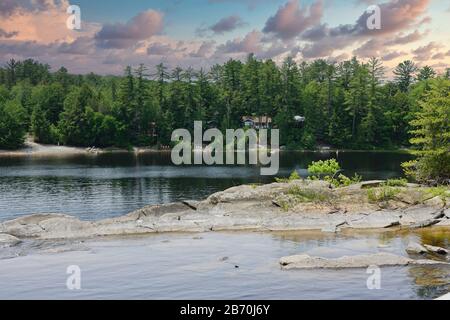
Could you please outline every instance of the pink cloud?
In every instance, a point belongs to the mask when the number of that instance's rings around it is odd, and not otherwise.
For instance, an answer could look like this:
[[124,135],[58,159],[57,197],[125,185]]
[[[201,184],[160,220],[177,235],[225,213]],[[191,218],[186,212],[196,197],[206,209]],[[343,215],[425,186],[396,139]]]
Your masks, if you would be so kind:
[[97,43],[100,47],[109,48],[126,48],[134,46],[138,42],[149,38],[162,32],[164,23],[163,19],[164,15],[160,12],[155,10],[148,10],[143,12],[142,12],[133,18],[125,24],[120,23],[104,25],[102,29],[95,36]]
[[318,0],[312,4],[309,8],[300,8],[299,0],[291,0],[281,7],[280,7],[276,14],[268,19],[262,32],[271,33],[283,39],[290,39],[299,35],[308,28],[320,22],[323,14],[323,5],[322,0]]

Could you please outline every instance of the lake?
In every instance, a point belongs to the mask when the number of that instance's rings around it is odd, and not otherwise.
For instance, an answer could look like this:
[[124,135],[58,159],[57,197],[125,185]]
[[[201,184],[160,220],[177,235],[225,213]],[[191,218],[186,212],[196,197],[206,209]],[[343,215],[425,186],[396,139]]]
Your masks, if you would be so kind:
[[[176,166],[171,163],[170,152],[139,154],[116,154],[84,155],[57,157],[0,157],[0,221],[8,220],[24,215],[39,213],[63,213],[73,215],[85,220],[94,220],[123,215],[147,205],[167,203],[182,200],[200,200],[215,192],[234,186],[247,183],[268,183],[274,181],[274,177],[265,177],[260,175],[260,168],[255,166]],[[363,176],[363,180],[392,178],[403,176],[400,164],[412,158],[408,154],[392,152],[323,152],[286,152],[280,154],[280,177],[289,176],[293,170],[297,170],[302,176],[306,176],[308,163],[322,159],[337,158],[343,168],[346,175],[352,175],[356,172]]]
[[[192,234],[162,234],[104,239],[94,239],[73,243],[69,241],[33,242],[26,241],[19,246],[0,251],[0,299],[255,299],[434,299],[450,291],[450,266],[434,266],[382,267],[380,273],[380,289],[368,289],[367,282],[371,274],[364,268],[333,270],[281,270],[278,260],[283,256],[303,253],[330,258],[335,258],[345,255],[354,255],[381,252],[406,255],[405,248],[409,241],[432,244],[448,247],[450,238],[449,230],[429,229],[412,233],[380,232],[353,232],[340,234],[313,232],[283,232],[275,233],[235,232]],[[77,266],[80,271],[81,290],[69,290],[66,285],[68,275],[66,271],[69,266]]]
[[[381,290],[368,290],[367,285],[368,274],[366,269],[336,270],[281,270],[278,262],[281,257],[302,253],[331,258],[349,255],[383,252],[406,255],[405,249],[410,241],[448,247],[450,242],[450,231],[432,228],[415,232],[368,231],[364,232],[325,233],[308,231],[268,233],[248,232],[216,232],[197,234],[168,234],[76,240],[38,241],[27,239],[17,246],[0,250],[0,299],[261,299],[432,299],[450,291],[450,267],[419,266],[382,268]],[[245,183],[265,183],[274,181],[274,177],[261,177],[259,167],[243,166],[188,166],[178,167],[171,164],[170,153],[150,153],[142,155],[124,154],[111,154],[56,157],[0,157],[0,219],[5,220],[33,213],[64,213],[74,215],[85,220],[93,220],[122,215],[147,205],[190,199],[202,199],[214,192]],[[338,158],[346,175],[361,174],[365,180],[402,177],[401,163],[412,158],[408,154],[383,152],[344,152],[336,153],[281,152],[279,177],[289,176],[294,169],[306,177],[308,164],[319,159]],[[72,265],[78,266],[82,273],[82,290],[67,290],[67,268]]]

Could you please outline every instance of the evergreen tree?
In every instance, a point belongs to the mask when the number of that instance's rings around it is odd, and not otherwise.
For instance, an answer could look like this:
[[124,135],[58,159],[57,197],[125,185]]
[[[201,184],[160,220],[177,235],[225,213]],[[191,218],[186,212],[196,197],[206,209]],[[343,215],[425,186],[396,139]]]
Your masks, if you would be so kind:
[[435,77],[436,75],[436,71],[435,73],[434,69],[429,66],[424,66],[423,68],[419,69],[417,79],[418,81],[422,81],[431,79]]
[[0,149],[14,149],[19,148],[23,144],[26,131],[25,118],[25,109],[21,106],[19,101],[15,100],[4,100],[0,99]]
[[413,83],[415,74],[417,71],[417,67],[412,61],[408,60],[406,60],[398,65],[395,69],[394,71],[395,79],[401,91],[406,92],[408,91],[411,84]]
[[413,126],[411,143],[416,147],[415,153],[419,158],[415,161],[405,164],[407,172],[418,180],[425,182],[434,181],[439,183],[446,182],[450,179],[450,81],[442,78],[431,81],[431,90],[426,93],[424,97],[419,103],[420,108],[411,124]]

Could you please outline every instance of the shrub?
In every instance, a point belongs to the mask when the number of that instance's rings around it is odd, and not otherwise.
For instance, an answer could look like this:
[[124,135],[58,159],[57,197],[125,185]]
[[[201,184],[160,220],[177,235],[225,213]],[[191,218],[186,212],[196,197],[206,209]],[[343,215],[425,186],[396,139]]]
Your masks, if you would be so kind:
[[362,177],[356,174],[351,178],[348,177],[340,173],[336,178],[337,172],[338,174],[341,169],[340,165],[335,158],[329,160],[313,162],[308,168],[309,176],[309,180],[317,180],[322,179],[330,183],[336,187],[348,186],[352,184],[360,182],[362,179]]
[[329,199],[329,195],[323,192],[318,191],[309,189],[302,189],[302,188],[298,186],[294,186],[288,190],[288,195],[292,196],[299,202],[320,202],[325,201]]
[[330,159],[324,161],[322,160],[314,162],[312,162],[312,164],[308,166],[308,171],[311,176],[333,176],[341,170],[341,168],[339,164],[336,159]]
[[296,180],[300,180],[301,178],[297,171],[295,169],[288,178],[275,178],[275,181],[281,183],[288,183]]
[[384,202],[395,199],[395,197],[400,191],[399,189],[390,187],[388,186],[384,186],[380,188],[375,188],[369,189],[367,190],[367,194],[369,202],[374,203]]
[[401,178],[399,179],[388,179],[385,183],[386,186],[395,187],[406,187],[408,182],[406,179]]
[[348,177],[342,174],[340,174],[337,178],[333,178],[328,176],[324,178],[326,179],[324,180],[332,184],[336,187],[344,187],[349,186],[353,184],[361,182],[362,178],[362,177],[356,174],[351,178]]

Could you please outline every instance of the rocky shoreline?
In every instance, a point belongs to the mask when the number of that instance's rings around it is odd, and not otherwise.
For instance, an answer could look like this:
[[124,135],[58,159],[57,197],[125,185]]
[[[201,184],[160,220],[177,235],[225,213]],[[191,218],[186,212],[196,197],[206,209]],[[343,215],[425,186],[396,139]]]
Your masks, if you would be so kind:
[[135,235],[152,233],[175,232],[242,231],[285,231],[318,230],[325,232],[338,232],[344,229],[406,228],[410,229],[426,227],[434,225],[450,227],[450,193],[448,189],[438,196],[428,188],[413,184],[392,188],[395,194],[372,202],[369,193],[384,192],[383,181],[371,181],[340,188],[334,188],[324,181],[295,180],[291,182],[262,185],[243,185],[213,194],[203,201],[188,201],[163,205],[148,206],[121,217],[96,221],[82,221],[74,217],[62,214],[38,214],[0,223],[0,247],[14,245],[25,239],[49,240],[54,239],[81,239],[105,236]]

